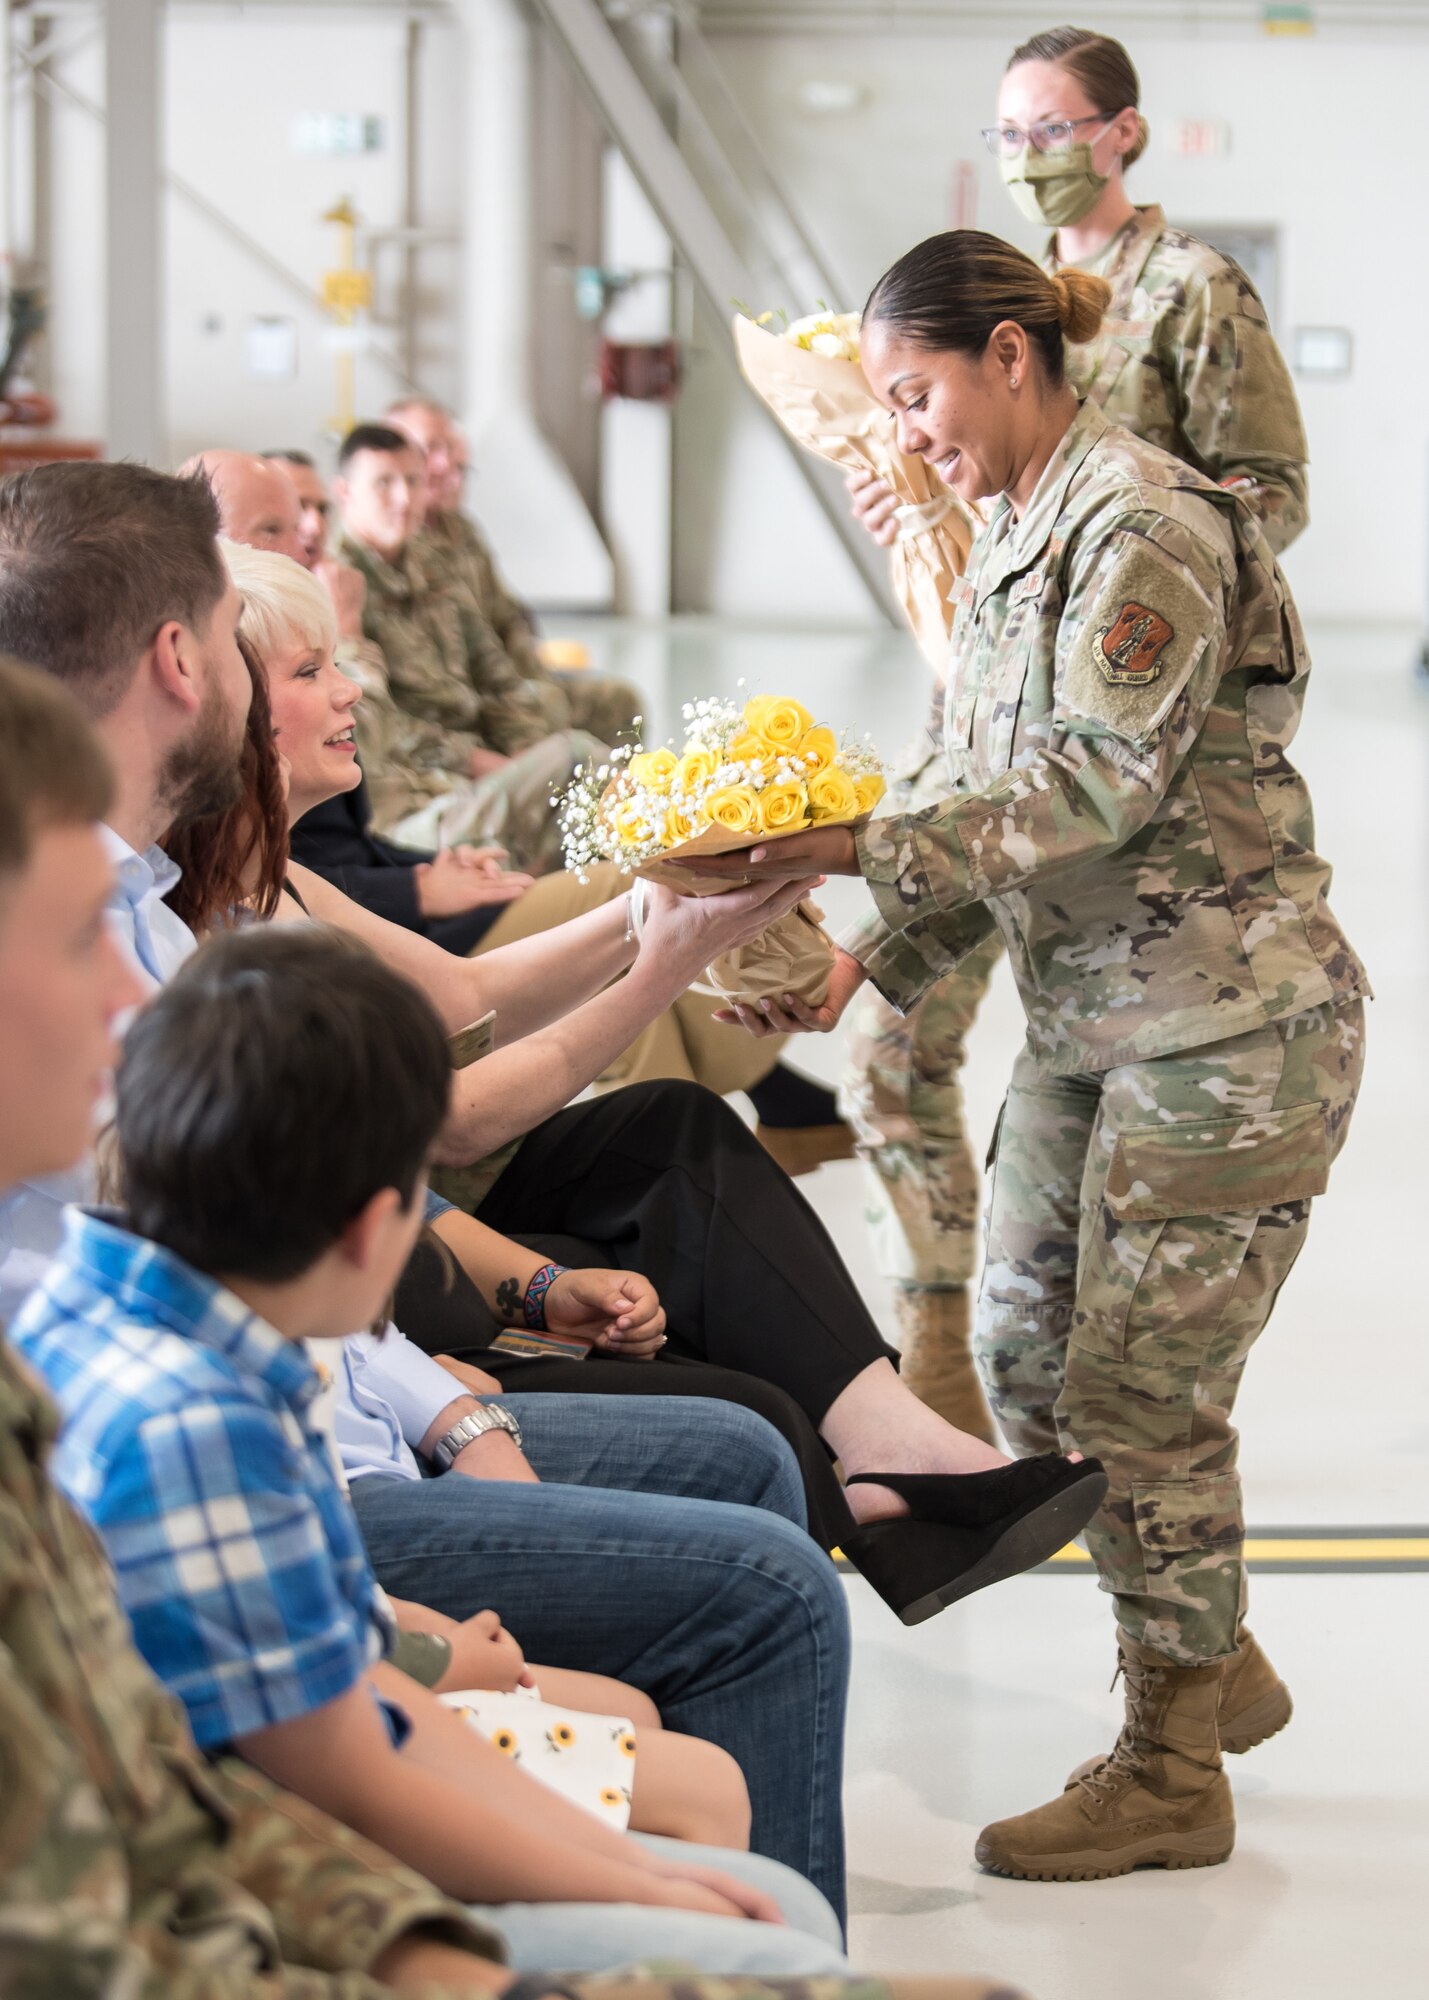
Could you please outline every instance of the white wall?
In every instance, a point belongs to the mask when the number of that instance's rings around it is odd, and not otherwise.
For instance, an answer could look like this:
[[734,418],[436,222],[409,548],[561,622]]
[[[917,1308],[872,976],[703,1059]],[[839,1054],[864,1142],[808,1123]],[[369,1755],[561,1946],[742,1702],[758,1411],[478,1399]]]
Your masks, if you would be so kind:
[[[1347,382],[1299,384],[1311,440],[1314,524],[1288,560],[1304,609],[1324,617],[1417,620],[1424,610],[1428,561],[1429,373],[1423,362],[1429,307],[1420,129],[1429,89],[1429,39],[1268,39],[1209,32],[1132,36],[1154,141],[1131,186],[1181,220],[1274,223],[1282,229],[1280,324],[1345,324],[1355,334],[1355,371]],[[1005,37],[902,33],[714,36],[714,45],[764,144],[858,303],[881,269],[919,236],[949,225],[953,166],[967,158],[976,171],[979,223],[1037,247],[1006,199],[979,138],[1013,34],[1031,19],[1018,7]],[[374,225],[399,220],[402,22],[392,17],[175,6],[168,21],[168,161],[314,284],[335,247],[320,215],[346,192]],[[676,607],[744,615],[869,620],[869,600],[770,427],[733,378],[727,325],[698,319],[676,421],[674,586]],[[169,203],[167,337],[171,462],[206,442],[318,444],[332,407],[333,372],[320,317],[173,199]],[[50,379],[69,435],[102,437],[103,157],[99,129],[72,105],[53,107]],[[419,184],[422,221],[457,228],[463,214],[461,72],[453,25],[426,26]],[[423,250],[419,375],[434,394],[458,395],[462,368],[457,250]],[[318,160],[293,151],[291,121],[302,111],[369,111],[384,117],[389,144],[376,156]],[[299,376],[286,383],[252,381],[243,342],[251,316],[293,314],[299,322]],[[586,494],[594,492],[593,413],[570,385],[554,386],[542,420],[565,440]],[[1226,159],[1183,160],[1169,146],[1177,119],[1210,116],[1229,122],[1233,148]],[[866,102],[849,115],[810,117],[797,105],[800,82],[845,76],[866,87]],[[359,411],[381,409],[397,379],[369,357],[358,365]],[[64,78],[95,99],[103,95],[102,65],[93,46],[63,67]],[[547,348],[585,375],[590,330],[578,327]],[[532,253],[541,269],[568,220],[551,212]],[[387,254],[378,317],[394,313],[395,260]],[[546,314],[571,310],[555,281],[541,293]],[[803,308],[812,301],[769,297],[753,303]]]
[[[1174,220],[1278,224],[1282,233],[1278,328],[1286,343],[1294,324],[1349,326],[1355,336],[1354,372],[1346,382],[1298,382],[1311,446],[1313,524],[1286,564],[1305,611],[1335,618],[1418,619],[1426,600],[1426,487],[1429,483],[1429,371],[1424,364],[1429,307],[1421,128],[1429,84],[1429,41],[1236,38],[1205,34],[1130,38],[1153,136],[1150,152],[1130,177],[1135,199],[1160,201]],[[977,222],[1035,250],[1038,240],[1011,208],[977,130],[993,116],[996,86],[1012,40],[904,33],[870,36],[820,32],[716,37],[713,44],[761,140],[850,288],[847,303],[858,304],[883,268],[921,236],[951,226],[951,180],[958,158],[972,160],[978,180]],[[682,412],[678,576],[682,602],[741,612],[842,608],[852,600],[846,573],[833,567],[832,538],[712,354],[694,373],[698,391]],[[1170,150],[1176,121],[1207,116],[1229,121],[1233,142],[1227,158],[1183,159]],[[813,117],[798,108],[797,86],[812,78],[848,78],[866,87],[867,100],[853,113]],[[760,300],[804,311],[812,301]],[[1096,25],[1096,7],[1075,16]]]
[[[400,221],[403,25],[395,18],[328,20],[188,12],[175,6],[166,27],[166,163],[311,287],[336,257],[337,234],[320,218],[340,195],[349,195],[367,224],[387,227]],[[317,446],[334,407],[334,366],[323,339],[324,317],[175,194],[167,198],[165,334],[169,457],[173,463],[204,444]],[[52,107],[49,373],[66,434],[103,438],[103,145],[99,126],[82,109],[62,99]],[[423,249],[420,372],[435,394],[455,393],[457,248]],[[379,153],[340,158],[306,156],[293,148],[293,121],[304,112],[367,112],[382,118],[386,143]],[[298,373],[286,381],[255,381],[247,368],[246,332],[254,316],[292,317],[298,324]],[[423,221],[457,227],[461,175],[432,161],[429,130],[419,150]],[[449,133],[455,112],[442,83],[451,70],[449,28],[428,28],[423,94],[429,120]],[[356,369],[358,415],[380,412],[401,382],[394,370],[365,355]],[[56,67],[61,80],[97,103],[103,96],[102,51],[94,45]],[[399,268],[395,251],[383,249],[376,315],[394,316]],[[375,337],[395,348],[396,328],[382,327]]]
[[[321,217],[347,195],[367,230],[388,231],[404,222],[407,24],[398,9],[225,9],[172,2],[164,36],[165,165],[253,241],[247,248],[176,189],[165,196],[166,270],[164,308],[165,462],[175,464],[203,445],[300,446],[330,458],[339,400],[328,316],[304,294],[338,258],[338,231]],[[500,447],[487,438],[476,501],[517,587],[538,603],[605,601],[610,567],[589,514],[599,499],[599,412],[590,388],[596,333],[576,317],[568,266],[599,256],[601,139],[559,60],[536,42],[537,171],[532,178],[529,287],[537,308],[533,327],[520,315],[540,422],[575,481],[560,474],[534,569],[518,531],[508,474]],[[489,173],[473,174],[469,104],[483,70],[487,16],[453,12],[447,19],[423,18],[418,38],[412,190],[416,222],[440,235],[413,250],[418,310],[411,356],[405,355],[401,303],[404,249],[391,241],[376,249],[370,348],[356,357],[354,415],[377,417],[396,393],[412,384],[458,407],[471,404],[482,342],[515,292],[506,279],[463,267],[461,229],[486,199],[500,213],[525,162],[498,152]],[[59,401],[63,434],[105,440],[103,42],[91,33],[84,46],[55,60],[61,94],[50,110],[49,332],[36,370]],[[317,157],[296,147],[293,126],[301,114],[373,115],[382,122],[380,151]],[[247,338],[254,319],[271,317],[297,324],[297,371],[285,380],[258,379],[251,371]],[[595,551],[596,582],[574,578],[556,524],[572,526]],[[539,435],[525,435],[520,464],[549,458]],[[497,407],[514,407],[516,385],[495,383]]]
[[[403,25],[395,19],[325,24],[269,17],[203,18],[175,13],[168,32],[167,163],[233,216],[285,264],[315,284],[336,259],[338,232],[320,218],[339,196],[348,195],[366,224],[383,228],[400,221]],[[308,309],[258,264],[228,247],[205,220],[171,197],[168,235],[169,420],[172,455],[215,442],[259,448],[287,442],[314,448],[334,411],[335,373],[321,314]],[[422,373],[450,394],[454,384],[455,249],[422,252],[425,302]],[[292,121],[302,112],[367,112],[384,120],[384,150],[350,157],[312,157],[293,149]],[[262,314],[289,315],[299,323],[299,373],[286,382],[254,381],[248,374],[244,342],[251,317]],[[401,378],[366,354],[356,364],[357,416],[379,414]],[[399,265],[395,249],[381,251],[374,318],[394,319]],[[434,189],[428,176],[430,212],[422,218],[457,224],[460,182]],[[384,326],[373,337],[395,348],[396,327]]]

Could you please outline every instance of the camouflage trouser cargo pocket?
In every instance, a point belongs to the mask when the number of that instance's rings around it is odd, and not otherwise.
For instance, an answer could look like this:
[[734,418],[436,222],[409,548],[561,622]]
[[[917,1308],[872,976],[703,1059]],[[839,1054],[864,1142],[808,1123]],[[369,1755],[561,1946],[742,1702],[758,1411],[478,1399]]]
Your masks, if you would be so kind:
[[1246,1360],[1304,1243],[1312,1199],[1324,1191],[1358,1091],[1363,1049],[1362,1010],[1319,1008],[1226,1042],[1089,1076],[1048,1078],[1020,1057],[1003,1119],[978,1328],[979,1347],[1000,1419],[1020,1449],[1043,1448],[1053,1440],[1104,1459],[1111,1479],[1106,1501],[1088,1531],[1087,1543],[1124,1628],[1135,1638],[1188,1663],[1230,1653],[1241,1592],[1243,1526],[1232,1411]]
[[[1304,1202],[1327,1189],[1330,1160],[1324,1105],[1318,1100],[1257,1116],[1204,1119],[1117,1131],[1100,1200],[1084,1218],[1072,1344],[1117,1360],[1125,1356],[1128,1324],[1135,1319],[1141,1338],[1214,1330],[1234,1290],[1259,1212]],[[1233,1189],[1238,1208],[1224,1211],[1224,1200]]]
[[564,862],[559,818],[550,801],[565,790],[576,768],[604,757],[604,746],[581,731],[567,730],[546,737],[483,778],[465,781],[456,789],[430,799],[391,827],[389,837],[401,845],[430,849],[468,844],[505,846],[513,869],[538,874],[559,870]]
[[553,671],[553,680],[567,706],[572,726],[590,734],[608,747],[638,739],[643,702],[639,693],[629,682],[585,670],[558,670]]

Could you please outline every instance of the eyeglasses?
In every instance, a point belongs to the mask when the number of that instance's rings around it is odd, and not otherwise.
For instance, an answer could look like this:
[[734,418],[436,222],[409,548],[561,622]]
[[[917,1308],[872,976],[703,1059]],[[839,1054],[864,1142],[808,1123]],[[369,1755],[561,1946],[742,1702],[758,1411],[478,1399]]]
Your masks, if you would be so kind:
[[1092,123],[1106,124],[1110,122],[1104,115],[1099,114],[1072,120],[1038,122],[1027,131],[1013,124],[982,128],[982,136],[990,153],[1003,158],[1012,158],[1021,153],[1029,143],[1039,153],[1056,153],[1069,149],[1074,141],[1073,136],[1078,127]]

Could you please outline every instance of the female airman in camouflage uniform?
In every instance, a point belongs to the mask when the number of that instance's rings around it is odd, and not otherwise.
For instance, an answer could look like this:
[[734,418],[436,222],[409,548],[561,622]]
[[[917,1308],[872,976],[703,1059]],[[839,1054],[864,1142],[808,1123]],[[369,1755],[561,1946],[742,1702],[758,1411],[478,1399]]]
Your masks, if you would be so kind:
[[955,608],[945,718],[948,794],[923,809],[729,858],[731,871],[862,873],[878,906],[840,954],[827,1006],[769,1008],[760,1028],[830,1027],[865,978],[904,1010],[998,929],[1011,957],[1029,1025],[1000,1120],[984,1276],[984,1332],[1000,1421],[1020,1451],[1075,1446],[1105,1462],[1110,1490],[1086,1540],[1116,1606],[1128,1721],[1114,1749],[1047,1806],[984,1831],[978,1854],[994,1870],[1041,1879],[1116,1875],[1140,1864],[1199,1865],[1226,1859],[1235,1837],[1232,1797],[1220,1763],[1218,1704],[1241,1610],[1243,1527],[1232,1409],[1245,1361],[1305,1238],[1309,1209],[1345,1136],[1362,1068],[1364,973],[1329,910],[1306,786],[1289,760],[1309,667],[1296,610],[1253,510],[1195,468],[1109,424],[1066,380],[1062,338],[1090,340],[1109,292],[1104,280],[1075,272],[1052,278],[993,236],[955,231],[911,251],[876,286],[864,319],[864,370],[896,415],[900,448],[926,457],[963,500],[1000,496],[970,559]]
[[[1254,286],[1229,258],[1167,222],[1160,207],[1132,207],[1122,177],[1148,143],[1136,70],[1119,42],[1084,30],[1059,27],[1014,50],[999,95],[997,123],[985,132],[1019,211],[1056,228],[1044,254],[1047,271],[1075,268],[1106,278],[1113,290],[1104,323],[1090,340],[1069,346],[1066,371],[1073,387],[1109,419],[1243,494],[1278,555],[1308,522],[1305,438],[1293,388]],[[987,1418],[967,1351],[967,1283],[973,1273],[979,1175],[964,1128],[960,1078],[966,1038],[1000,952],[994,940],[903,1018],[875,993],[862,994],[852,1013],[842,1101],[870,1170],[869,1212],[881,1269],[897,1282],[905,1380],[951,1420],[975,1432]],[[942,748],[933,738],[910,763],[898,788],[900,806],[912,810],[941,796]],[[854,504],[875,532],[891,522],[884,488],[868,484]]]

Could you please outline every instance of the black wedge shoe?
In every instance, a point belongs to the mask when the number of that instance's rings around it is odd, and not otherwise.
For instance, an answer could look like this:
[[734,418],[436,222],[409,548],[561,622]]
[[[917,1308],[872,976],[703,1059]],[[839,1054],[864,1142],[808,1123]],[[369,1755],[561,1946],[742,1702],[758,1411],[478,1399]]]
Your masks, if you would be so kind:
[[976,1591],[1037,1566],[1073,1539],[1094,1515],[1107,1489],[1107,1477],[1099,1460],[1086,1459],[1077,1464],[1050,1453],[982,1473],[966,1475],[860,1474],[846,1482],[883,1484],[909,1503],[910,1515],[864,1524],[843,1538],[843,1551],[905,1625],[916,1625]]

